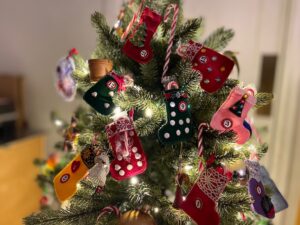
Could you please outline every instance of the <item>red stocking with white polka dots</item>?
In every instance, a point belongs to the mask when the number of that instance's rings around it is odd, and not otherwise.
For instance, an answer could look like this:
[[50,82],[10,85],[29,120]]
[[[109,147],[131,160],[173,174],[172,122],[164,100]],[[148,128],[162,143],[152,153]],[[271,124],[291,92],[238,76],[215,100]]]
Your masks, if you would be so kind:
[[110,168],[110,172],[112,177],[117,180],[123,180],[137,175],[142,173],[146,170],[147,166],[147,160],[140,141],[136,133],[132,120],[127,116],[121,116],[114,121],[110,124],[106,126],[106,131],[113,153],[114,159],[111,163]]

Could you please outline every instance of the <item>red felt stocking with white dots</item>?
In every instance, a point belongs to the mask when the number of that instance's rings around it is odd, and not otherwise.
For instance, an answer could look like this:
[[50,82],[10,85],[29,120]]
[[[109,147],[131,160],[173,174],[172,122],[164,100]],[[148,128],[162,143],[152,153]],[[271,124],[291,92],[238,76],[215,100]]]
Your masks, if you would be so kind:
[[110,168],[110,172],[112,177],[117,180],[123,180],[135,176],[144,172],[147,167],[147,163],[146,156],[143,149],[139,138],[136,133],[132,120],[127,116],[121,116],[114,121],[110,124],[106,126],[106,131],[113,153],[114,159],[111,163]]

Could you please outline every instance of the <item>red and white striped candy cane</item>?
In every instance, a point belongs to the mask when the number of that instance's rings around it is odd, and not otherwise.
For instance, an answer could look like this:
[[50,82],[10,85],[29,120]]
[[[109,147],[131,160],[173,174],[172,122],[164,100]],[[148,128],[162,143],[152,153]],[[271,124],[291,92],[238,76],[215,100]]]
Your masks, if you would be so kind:
[[179,8],[177,4],[170,4],[167,9],[166,13],[164,17],[164,22],[167,22],[169,19],[169,17],[172,9],[174,11],[173,20],[172,20],[170,36],[168,43],[167,54],[166,52],[165,62],[163,70],[162,78],[161,82],[163,83],[164,78],[166,75],[169,68],[169,64],[170,60],[171,52],[173,45],[173,41],[174,39],[177,22],[178,20]]
[[115,213],[117,217],[118,215],[118,217],[120,216],[120,212],[118,208],[115,206],[108,206],[104,208],[100,211],[100,213],[97,218],[97,220],[98,222],[100,218],[104,215],[110,213]]
[[[203,154],[203,131],[204,129],[208,129],[209,127],[210,126],[206,123],[201,123],[198,127],[198,154],[200,158]],[[200,172],[203,168],[203,165],[201,161],[200,160],[199,168]]]

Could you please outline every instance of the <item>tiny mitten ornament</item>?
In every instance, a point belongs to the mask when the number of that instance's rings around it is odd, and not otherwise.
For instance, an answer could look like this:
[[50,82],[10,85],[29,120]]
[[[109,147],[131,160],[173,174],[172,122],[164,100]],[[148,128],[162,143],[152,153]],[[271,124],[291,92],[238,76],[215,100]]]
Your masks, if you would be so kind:
[[201,224],[210,225],[220,225],[220,217],[218,213],[216,208],[216,204],[228,181],[227,177],[220,173],[215,169],[211,167],[211,168],[203,170],[199,178],[193,186],[189,193],[183,199],[181,188],[180,189],[181,182],[179,177],[179,183],[177,187],[175,200],[173,205],[175,208],[183,210],[187,214],[199,225]]
[[79,154],[64,168],[55,176],[54,181],[54,185],[55,191],[57,196],[60,201],[64,201],[71,197],[76,193],[77,187],[78,186],[76,186],[79,181],[85,177],[89,169],[93,167],[95,163],[94,160],[96,156],[96,154],[93,147],[91,146],[90,146],[86,148]]
[[[142,64],[148,63],[153,57],[153,52],[150,45],[151,40],[159,25],[162,19],[161,15],[160,15],[149,8],[145,7],[140,17],[138,24],[131,33],[127,39],[122,49],[123,53],[135,61]],[[141,36],[140,33],[142,32],[136,32],[141,28],[145,29],[145,34]],[[136,19],[137,15],[135,15],[133,21],[128,26],[132,26]],[[136,41],[137,38],[140,38],[140,41]],[[125,34],[128,32],[127,30]]]
[[112,61],[105,59],[89,59],[88,61],[90,73],[90,80],[93,82],[97,82],[110,72],[111,72],[113,68],[113,64]]
[[258,162],[250,160],[246,160],[245,163],[249,172],[249,175],[248,190],[253,200],[253,202],[251,206],[254,211],[259,214],[263,216],[271,219],[275,217],[275,211],[274,206],[269,196],[266,195],[265,189],[261,180],[260,166]]
[[155,221],[151,215],[147,213],[140,211],[135,210],[131,210],[131,211],[126,212],[120,216],[118,223],[118,225],[156,225]]
[[104,152],[101,153],[95,157],[95,165],[89,171],[88,179],[92,180],[94,182],[99,186],[97,187],[104,187],[106,182],[106,178],[109,172],[109,159],[108,155]]
[[74,99],[76,92],[76,83],[72,76],[73,72],[75,69],[75,64],[73,59],[72,56],[78,54],[77,50],[75,48],[70,51],[68,56],[59,60],[58,64],[56,68],[56,86],[59,93],[66,101],[71,101]]
[[208,92],[211,93],[215,92],[221,88],[224,84],[233,69],[234,63],[231,59],[213,50],[206,47],[199,43],[193,42],[191,39],[187,45],[183,45],[178,48],[178,54],[184,58],[188,59],[193,65],[193,69],[198,71],[201,73],[202,77],[200,84],[203,89]]
[[271,189],[271,200],[274,206],[275,211],[276,213],[285,210],[287,207],[288,209],[288,204],[286,200],[281,193],[272,179],[271,179],[269,174],[267,170],[264,166],[260,166],[260,169],[261,177],[263,185]]
[[83,99],[98,112],[104,115],[108,115],[112,113],[115,107],[112,98],[116,93],[125,90],[125,84],[124,77],[120,76],[113,71],[100,80],[93,86],[84,94]]
[[218,110],[213,116],[210,124],[211,128],[212,128],[221,132],[225,132],[231,130],[236,133],[237,137],[236,143],[240,144],[244,144],[247,140],[248,141],[251,136],[252,132],[251,127],[247,121],[246,123],[246,118],[248,113],[252,106],[256,103],[256,99],[254,95],[254,90],[249,88],[243,89],[239,87],[234,87],[225,101]]
[[158,133],[158,137],[162,144],[172,144],[176,142],[184,141],[189,138],[193,136],[193,128],[191,118],[190,105],[188,101],[188,97],[187,93],[177,87],[176,89],[166,90],[164,94],[165,98],[166,107],[167,113],[167,120],[165,124],[159,129]]
[[147,169],[147,163],[146,156],[143,149],[139,138],[136,133],[132,120],[126,115],[121,115],[120,117],[116,118],[114,122],[106,126],[106,131],[113,153],[114,159],[111,163],[110,168],[110,172],[112,177],[117,180],[123,180],[142,173]]

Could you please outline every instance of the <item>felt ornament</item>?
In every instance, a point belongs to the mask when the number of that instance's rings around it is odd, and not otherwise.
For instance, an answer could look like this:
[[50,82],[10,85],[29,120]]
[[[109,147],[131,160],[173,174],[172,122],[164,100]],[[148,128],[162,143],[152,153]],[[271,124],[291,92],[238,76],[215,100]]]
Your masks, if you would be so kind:
[[151,215],[145,212],[144,212],[137,210],[130,210],[121,215],[117,224],[120,225],[156,225],[155,221]]
[[105,59],[90,59],[88,61],[90,73],[90,80],[93,82],[97,82],[110,72],[111,72],[113,68],[113,64],[112,61]]
[[113,152],[114,159],[111,163],[110,168],[110,172],[112,177],[117,180],[124,180],[142,173],[146,170],[147,166],[147,160],[140,140],[134,128],[132,119],[128,117],[126,113],[120,113],[111,124],[106,125],[106,131],[109,142]]
[[108,115],[112,113],[115,107],[114,103],[113,102],[112,97],[119,92],[125,90],[125,81],[124,77],[117,74],[113,71],[100,80],[93,86],[84,94],[83,99],[98,112],[104,115]]
[[216,113],[214,114],[210,123],[210,127],[221,132],[231,131],[235,132],[237,137],[236,144],[243,144],[248,141],[252,134],[252,130],[250,124],[246,120],[248,113],[252,106],[256,103],[255,92],[253,89],[247,88],[243,89],[239,87],[235,87],[230,93],[226,100],[220,107]]
[[224,84],[233,69],[234,63],[231,59],[199,43],[193,42],[191,39],[188,44],[181,45],[177,51],[179,55],[188,60],[192,63],[193,69],[200,72],[202,78],[200,82],[200,86],[207,92],[211,93],[215,92],[221,88]]
[[193,128],[191,118],[190,105],[188,101],[188,97],[187,93],[180,89],[177,83],[172,83],[173,86],[169,86],[169,90],[165,90],[164,94],[167,113],[167,120],[165,124],[159,129],[158,133],[158,137],[161,143],[166,144],[173,144],[177,142],[184,141],[193,136]]
[[95,165],[89,170],[89,174],[87,178],[95,183],[98,187],[103,189],[103,188],[105,185],[107,176],[109,172],[109,166],[110,164],[108,155],[104,152],[101,152],[100,154],[95,157]]
[[220,225],[220,217],[217,211],[216,206],[218,200],[220,196],[223,192],[228,181],[226,176],[215,169],[211,167],[208,169],[204,169],[195,183],[188,194],[183,197],[181,187],[182,181],[181,176],[179,176],[175,200],[173,204],[174,208],[183,210],[186,214],[190,216],[193,221],[199,225],[201,224],[210,225]]
[[[125,43],[121,51],[130,58],[139,63],[144,64],[149,62],[153,57],[153,51],[150,44],[153,36],[157,29],[162,19],[161,15],[160,15],[151,9],[147,7],[145,7],[142,12],[143,4],[143,2],[142,2],[137,12],[134,16],[132,20],[123,34],[122,37],[123,40],[126,39]],[[138,22],[136,21],[139,16],[141,14]]]
[[275,211],[276,213],[284,210],[288,208],[288,204],[286,200],[283,196],[274,182],[270,177],[269,173],[265,167],[264,166],[260,166],[260,170],[262,182],[264,186],[269,188],[271,191],[271,200],[274,206]]
[[76,193],[77,189],[77,183],[81,180],[86,176],[88,172],[95,164],[94,160],[97,154],[93,146],[89,146],[84,149],[83,149],[81,153],[75,156],[76,157],[56,175],[53,182],[54,182],[54,186],[57,197],[60,201],[64,201],[70,198]]
[[60,59],[56,68],[56,87],[58,91],[59,94],[63,97],[65,101],[71,101],[74,99],[76,92],[77,86],[76,88],[76,83],[72,76],[73,72],[75,69],[75,64],[72,56],[78,54],[77,50],[75,48],[71,50],[70,51],[68,55],[68,56],[61,59]]
[[252,210],[256,212],[258,214],[268,218],[271,219],[275,217],[275,209],[270,197],[266,194],[264,186],[261,179],[260,164],[256,161],[250,160],[246,160],[245,163],[249,172],[248,190],[253,202],[251,205]]

